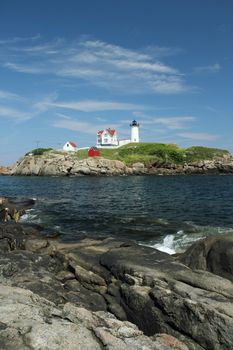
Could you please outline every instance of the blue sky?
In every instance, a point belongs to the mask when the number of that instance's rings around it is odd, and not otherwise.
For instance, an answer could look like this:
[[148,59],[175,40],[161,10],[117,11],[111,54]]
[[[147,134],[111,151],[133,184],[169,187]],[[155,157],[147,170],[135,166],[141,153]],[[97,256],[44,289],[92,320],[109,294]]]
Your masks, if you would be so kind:
[[11,164],[28,151],[38,146],[59,148],[68,140],[74,141],[81,147],[95,144],[97,130],[107,127],[115,127],[121,138],[129,137],[129,123],[135,118],[140,124],[140,136],[142,141],[170,143],[176,143],[181,146],[202,145],[225,148],[233,151],[232,131],[233,127],[232,113],[233,109],[233,0],[75,0],[33,0],[1,0],[0,5],[0,164]]

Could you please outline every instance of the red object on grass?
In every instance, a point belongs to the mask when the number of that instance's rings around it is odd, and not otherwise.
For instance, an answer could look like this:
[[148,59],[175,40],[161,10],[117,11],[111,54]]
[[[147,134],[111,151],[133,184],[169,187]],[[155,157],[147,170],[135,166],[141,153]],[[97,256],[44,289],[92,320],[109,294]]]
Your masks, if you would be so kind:
[[97,157],[101,155],[99,150],[95,147],[91,147],[88,151],[88,157]]

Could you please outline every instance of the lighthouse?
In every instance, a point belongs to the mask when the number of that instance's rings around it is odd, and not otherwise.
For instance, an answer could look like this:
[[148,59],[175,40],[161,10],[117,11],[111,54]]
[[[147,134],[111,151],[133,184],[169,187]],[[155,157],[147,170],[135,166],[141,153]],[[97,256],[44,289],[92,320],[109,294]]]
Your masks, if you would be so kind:
[[138,124],[136,120],[133,120],[131,124],[130,123],[131,131],[131,142],[136,143],[134,142],[138,143],[139,141],[139,122]]

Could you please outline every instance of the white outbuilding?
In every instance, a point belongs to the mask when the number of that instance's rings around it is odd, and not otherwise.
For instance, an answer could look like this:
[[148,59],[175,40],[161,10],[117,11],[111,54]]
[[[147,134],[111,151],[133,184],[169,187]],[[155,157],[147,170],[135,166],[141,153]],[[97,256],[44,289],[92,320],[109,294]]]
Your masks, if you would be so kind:
[[74,142],[70,141],[69,141],[65,143],[63,147],[63,149],[64,151],[73,152],[77,151],[77,146]]

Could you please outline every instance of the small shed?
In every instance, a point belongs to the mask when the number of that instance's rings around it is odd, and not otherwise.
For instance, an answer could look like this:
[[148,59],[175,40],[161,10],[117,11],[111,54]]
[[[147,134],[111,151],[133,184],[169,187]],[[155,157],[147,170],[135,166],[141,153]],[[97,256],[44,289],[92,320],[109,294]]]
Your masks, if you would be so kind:
[[70,141],[68,141],[68,143],[67,141],[63,147],[63,150],[66,151],[73,151],[73,152],[77,150],[77,146],[74,142]]
[[95,146],[91,147],[88,151],[88,157],[99,157],[101,155],[99,149],[98,151],[97,147],[93,147]]

